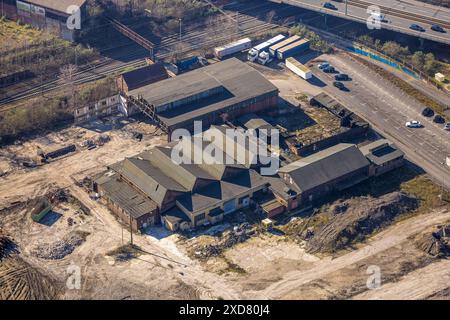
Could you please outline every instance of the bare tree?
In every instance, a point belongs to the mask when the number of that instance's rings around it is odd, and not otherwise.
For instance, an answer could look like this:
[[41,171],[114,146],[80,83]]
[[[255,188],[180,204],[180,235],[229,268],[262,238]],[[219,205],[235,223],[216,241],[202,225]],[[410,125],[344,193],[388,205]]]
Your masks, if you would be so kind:
[[73,106],[74,110],[76,106],[75,99],[75,75],[78,70],[77,66],[73,64],[69,64],[60,68],[60,73],[59,78],[66,87],[67,85],[70,90],[70,94],[72,98],[73,104]]

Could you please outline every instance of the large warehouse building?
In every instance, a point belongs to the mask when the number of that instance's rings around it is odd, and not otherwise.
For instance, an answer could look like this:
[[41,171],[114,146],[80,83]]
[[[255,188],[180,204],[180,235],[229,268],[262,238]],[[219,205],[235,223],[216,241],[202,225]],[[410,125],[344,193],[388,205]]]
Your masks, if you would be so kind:
[[247,113],[261,111],[277,105],[279,91],[275,86],[251,66],[234,58],[214,64],[168,79],[132,90],[128,92],[128,115],[139,111],[143,112],[155,120],[169,135],[177,128],[192,130],[194,121],[202,121],[204,130],[212,124],[220,122],[226,119],[234,119]]

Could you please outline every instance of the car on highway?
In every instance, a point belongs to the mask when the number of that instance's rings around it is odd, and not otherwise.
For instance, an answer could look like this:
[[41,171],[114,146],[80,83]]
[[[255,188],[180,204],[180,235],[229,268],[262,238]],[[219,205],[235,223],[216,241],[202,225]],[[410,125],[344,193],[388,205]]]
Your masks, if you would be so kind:
[[421,32],[425,32],[426,30],[421,26],[417,24],[411,24],[410,27],[410,29]]
[[444,130],[450,131],[450,123],[448,123],[444,126]]
[[440,124],[445,123],[445,118],[440,115],[436,115],[433,120],[433,122]]
[[318,66],[318,68],[322,70],[330,66],[331,65],[327,62],[322,62],[324,63],[320,63]]
[[406,122],[405,126],[411,128],[422,128],[423,126],[421,122],[419,121],[414,120]]
[[335,75],[335,80],[338,81],[349,81],[350,79],[350,77],[346,74],[337,74],[339,75]]
[[345,85],[341,82],[337,81],[335,81],[333,82],[333,86],[334,86],[339,89],[342,90],[346,90],[346,89]]
[[427,107],[422,111],[422,115],[426,117],[430,117],[434,116],[434,112],[431,108]]
[[442,33],[445,33],[446,32],[444,28],[439,25],[436,24],[431,26],[431,30]]
[[324,8],[332,10],[337,10],[337,7],[333,4],[329,2],[325,2],[323,5]]

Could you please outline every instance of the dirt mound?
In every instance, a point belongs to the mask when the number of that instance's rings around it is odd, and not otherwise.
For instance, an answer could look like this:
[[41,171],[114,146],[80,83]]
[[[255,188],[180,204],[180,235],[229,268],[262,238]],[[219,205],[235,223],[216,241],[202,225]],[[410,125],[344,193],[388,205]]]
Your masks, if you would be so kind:
[[73,252],[77,246],[80,246],[86,239],[89,233],[78,231],[74,231],[76,232],[72,232],[62,239],[51,244],[44,244],[38,245],[33,251],[32,249],[32,254],[39,258],[50,260],[57,260],[62,259]]
[[423,234],[416,239],[415,243],[417,247],[432,256],[442,258],[450,256],[450,223],[449,225],[439,226],[432,232]]
[[0,261],[4,258],[8,256],[12,253],[17,252],[16,250],[16,246],[13,241],[6,236],[5,236],[0,233]]
[[340,250],[354,241],[360,241],[378,229],[390,223],[399,215],[417,208],[418,204],[417,198],[409,194],[402,192],[394,192],[378,198],[365,198],[362,202],[360,198],[357,203],[352,203],[352,200],[334,205],[324,214],[327,222],[316,229],[308,242],[305,249],[310,253],[327,252],[334,252]]
[[39,271],[17,255],[14,255],[5,259],[0,262],[0,300],[45,300],[56,299],[62,288],[62,286],[57,281]]

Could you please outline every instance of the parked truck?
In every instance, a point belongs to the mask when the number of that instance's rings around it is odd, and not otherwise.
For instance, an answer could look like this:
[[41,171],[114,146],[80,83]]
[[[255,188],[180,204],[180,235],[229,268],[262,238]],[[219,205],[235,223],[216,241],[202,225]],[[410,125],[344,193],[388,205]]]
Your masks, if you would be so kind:
[[277,52],[277,58],[280,60],[284,60],[290,57],[300,53],[309,49],[310,45],[310,43],[308,39],[301,39],[289,45],[279,49]]
[[269,48],[275,44],[280,42],[286,38],[285,36],[280,34],[256,46],[249,50],[248,55],[248,60],[252,62],[256,61],[258,58],[261,52],[263,52],[269,49]]
[[311,79],[312,77],[312,73],[310,69],[306,66],[301,63],[296,59],[292,57],[290,57],[286,59],[286,67],[293,72],[302,78],[306,80]]
[[276,57],[278,50],[293,43],[293,42],[297,41],[301,39],[299,36],[295,35],[291,37],[274,45],[269,48],[269,53],[271,57]]
[[250,49],[252,45],[251,40],[252,39],[246,38],[239,40],[229,44],[219,47],[215,48],[214,51],[215,56],[220,59],[224,58],[226,56],[240,52],[244,50]]

